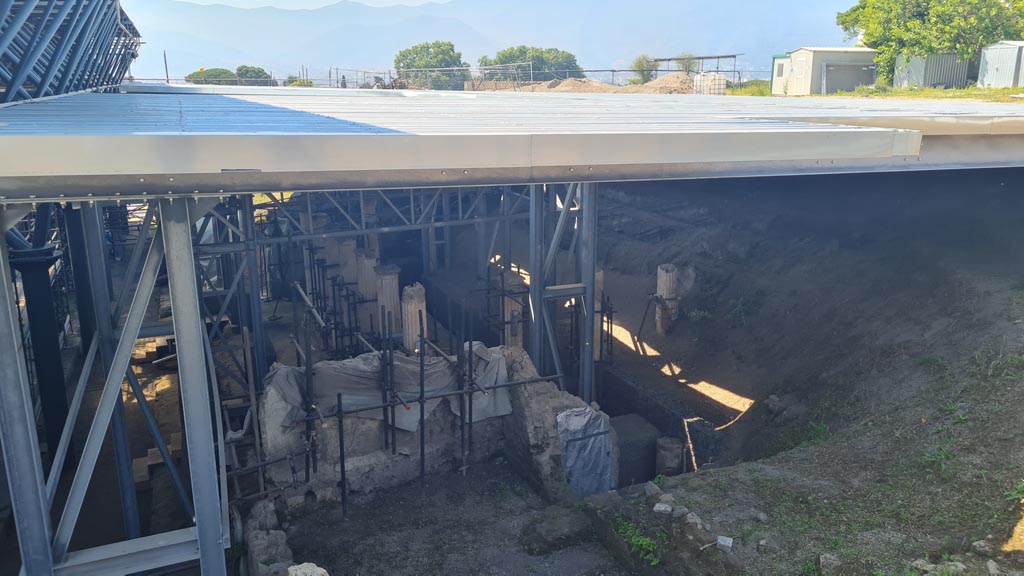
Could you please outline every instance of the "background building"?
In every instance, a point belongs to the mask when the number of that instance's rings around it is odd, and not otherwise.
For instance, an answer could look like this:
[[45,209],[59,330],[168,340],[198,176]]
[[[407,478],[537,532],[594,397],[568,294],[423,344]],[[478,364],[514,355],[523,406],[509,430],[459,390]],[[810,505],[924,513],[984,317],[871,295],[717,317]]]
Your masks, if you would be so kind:
[[993,88],[1021,87],[1021,62],[1024,51],[1024,41],[1002,41],[983,48],[980,64],[978,83],[979,87]]
[[875,50],[867,48],[851,47],[802,47],[784,56],[773,57],[772,94],[777,95],[796,95],[829,94],[841,91],[852,91],[858,86],[875,84],[877,67],[874,62]]
[[894,81],[894,87],[898,88],[921,87],[940,87],[948,89],[956,89],[965,88],[972,80],[977,80],[978,74],[977,63],[959,59],[955,53],[944,53],[925,56],[915,56],[908,59],[904,54],[897,57]]

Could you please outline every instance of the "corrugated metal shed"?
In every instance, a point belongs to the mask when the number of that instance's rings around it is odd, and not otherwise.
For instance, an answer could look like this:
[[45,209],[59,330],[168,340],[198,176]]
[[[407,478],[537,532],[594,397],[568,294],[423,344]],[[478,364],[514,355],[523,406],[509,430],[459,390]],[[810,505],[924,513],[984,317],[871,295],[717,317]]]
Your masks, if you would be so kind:
[[971,68],[971,62],[959,59],[955,53],[945,53],[929,55],[925,57],[916,56],[908,59],[904,54],[897,57],[894,84],[897,88],[925,87],[963,88],[968,85]]
[[1021,74],[1022,62],[1024,55],[1024,41],[1002,41],[986,47],[982,50],[978,82],[979,86],[987,88],[1001,88],[1021,86],[1024,81]]

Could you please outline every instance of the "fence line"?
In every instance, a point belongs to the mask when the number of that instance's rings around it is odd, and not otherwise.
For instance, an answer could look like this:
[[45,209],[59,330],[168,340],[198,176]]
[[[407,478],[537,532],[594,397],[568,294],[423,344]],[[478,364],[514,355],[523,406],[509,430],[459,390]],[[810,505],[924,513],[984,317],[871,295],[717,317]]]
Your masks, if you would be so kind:
[[[297,85],[320,88],[357,89],[501,90],[517,90],[529,85],[572,78],[585,78],[615,85],[629,84],[638,71],[628,68],[575,69],[569,70],[537,70],[528,62],[500,66],[444,68],[370,70],[336,67],[328,68],[328,77],[297,77]],[[177,84],[198,84],[252,86],[284,86],[287,80],[275,77],[270,79],[224,78],[207,79],[203,82],[191,82],[185,78],[131,78],[135,81]],[[739,83],[754,80],[767,80],[771,78],[772,70],[707,70],[703,72],[723,74],[730,83]],[[655,79],[672,73],[695,73],[665,68],[644,71],[652,73]]]

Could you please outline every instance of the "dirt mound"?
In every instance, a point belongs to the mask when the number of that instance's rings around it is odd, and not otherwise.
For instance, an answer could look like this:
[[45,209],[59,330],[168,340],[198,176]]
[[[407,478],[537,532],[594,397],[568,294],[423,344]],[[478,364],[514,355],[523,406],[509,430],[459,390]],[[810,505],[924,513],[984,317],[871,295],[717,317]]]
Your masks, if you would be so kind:
[[583,93],[606,93],[615,91],[618,87],[593,80],[576,78],[570,78],[564,80],[558,79],[543,83],[521,87],[520,91],[541,92],[560,92]]
[[585,78],[571,78],[563,80],[554,80],[529,86],[521,87],[519,91],[540,92],[581,93],[618,93],[641,94],[693,94],[693,80],[685,73],[676,72],[668,74],[646,84],[619,86]]
[[631,86],[627,88],[638,88],[643,93],[672,94],[692,94],[694,91],[694,83],[692,78],[688,74],[680,72],[675,72],[660,77],[646,84],[638,86]]

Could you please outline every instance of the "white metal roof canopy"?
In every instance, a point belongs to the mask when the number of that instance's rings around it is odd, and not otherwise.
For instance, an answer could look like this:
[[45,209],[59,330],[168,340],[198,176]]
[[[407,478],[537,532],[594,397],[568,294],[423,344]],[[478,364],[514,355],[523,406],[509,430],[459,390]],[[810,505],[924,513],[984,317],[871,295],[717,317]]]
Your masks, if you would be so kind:
[[[12,202],[50,198],[155,197],[178,194],[211,195],[259,191],[479,185],[569,181],[712,177],[877,169],[891,166],[935,167],[919,162],[931,143],[922,144],[922,135],[1013,136],[1007,139],[985,140],[1011,152],[999,165],[1023,161],[1024,109],[1011,105],[941,102],[583,94],[462,93],[128,85],[125,94],[81,94],[0,108],[0,200]],[[971,164],[970,146],[958,155],[959,164]]]

